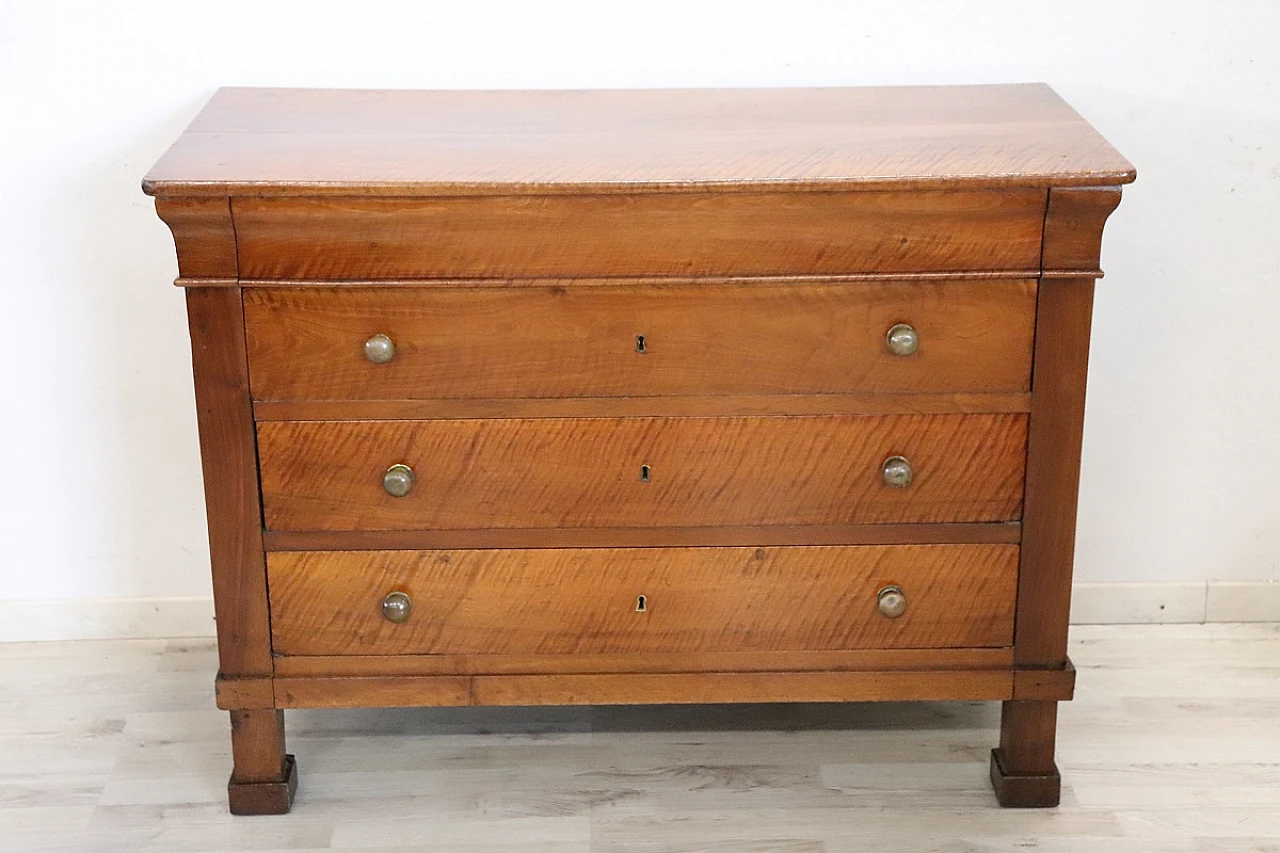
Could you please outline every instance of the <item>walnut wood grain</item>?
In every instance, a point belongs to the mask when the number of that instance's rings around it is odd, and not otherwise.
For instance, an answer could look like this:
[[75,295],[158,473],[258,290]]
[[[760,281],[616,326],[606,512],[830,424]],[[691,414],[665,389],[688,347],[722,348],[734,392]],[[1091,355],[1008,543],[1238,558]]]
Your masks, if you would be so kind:
[[[438,398],[634,397],[638,396],[832,394],[852,392],[1028,392],[1036,298],[1033,280],[984,282],[824,284],[749,286],[684,283],[667,285],[523,288],[263,289],[245,292],[245,321],[253,395],[258,400],[344,400]],[[886,332],[897,323],[908,323],[920,334],[920,349],[908,356],[895,355],[886,344]],[[364,357],[363,342],[378,333],[395,341],[394,359],[378,365]]]
[[267,606],[266,570],[261,536],[262,522],[255,437],[249,395],[240,291],[236,289],[191,289],[186,291],[209,541],[221,674],[229,676],[270,675],[272,668]]
[[[205,493],[221,677],[269,677],[273,670],[267,602],[267,578],[262,542],[257,462],[244,341],[242,300],[239,289],[188,289],[186,293]],[[296,766],[286,753],[282,713],[276,710],[231,710],[233,770],[227,787],[231,810],[239,815],[288,812],[296,785]]]
[[1013,699],[1069,700],[1073,698],[1076,672],[1069,659],[1063,667],[1050,669],[1020,669],[1015,672],[1014,691]]
[[235,771],[232,782],[273,782],[281,779],[285,753],[284,746],[283,715],[277,710],[239,710],[230,712],[235,758]]
[[1056,279],[1043,281],[1039,292],[1032,407],[1027,445],[1026,500],[1023,519],[1023,540],[1018,597],[1018,628],[1015,657],[1019,665],[1052,668],[1066,663],[1066,654],[1088,358],[1094,282],[1090,279]]
[[[339,286],[346,290],[369,288],[389,289],[403,287],[416,288],[453,288],[592,287],[604,285],[631,286],[661,285],[690,281],[718,285],[787,285],[853,283],[929,282],[1016,280],[1036,277],[1038,270],[959,271],[940,272],[924,270],[909,272],[890,272],[807,275],[738,275],[700,276],[695,279],[682,279],[668,276],[554,277],[512,277],[500,279],[440,278],[425,281],[418,279],[343,279],[339,285],[330,280],[294,279],[286,281],[271,279],[242,278],[234,282],[248,289],[268,288],[282,289],[332,288]],[[193,282],[222,280],[192,278]]]
[[[1022,414],[870,417],[675,418],[262,423],[258,426],[265,519],[272,530],[331,530],[780,525],[1017,520],[1021,511],[1026,419]],[[880,470],[884,459],[904,455],[915,467],[915,481],[905,489],[885,486]],[[391,464],[407,464],[418,478],[408,495],[394,499],[383,490],[381,478]],[[642,466],[649,466],[649,482],[642,481]]]
[[471,676],[389,677],[346,677],[308,676],[289,678],[276,678],[274,682],[276,704],[281,708],[427,707],[469,706],[479,704],[473,698]]
[[264,782],[237,782],[233,777],[228,786],[228,800],[230,814],[243,816],[287,814],[290,810],[298,787],[297,767],[294,755],[286,755],[281,779]]
[[155,201],[157,214],[169,227],[174,239],[180,274],[190,280],[215,279],[234,284],[238,271],[234,226],[232,221],[229,198],[224,197],[159,198]]
[[[965,649],[882,649],[827,651],[742,652],[683,653],[678,655],[631,654],[516,655],[406,655],[384,656],[340,655],[280,656],[276,663],[277,677],[289,679],[301,677],[361,677],[456,675],[529,675],[634,673],[827,672],[938,670],[993,670],[1012,667],[1012,648]],[[1058,670],[1013,670],[1013,699],[1068,700],[1073,696],[1075,669],[1069,665]],[[271,677],[217,680],[217,707],[226,710],[275,709],[275,683]]]
[[1134,168],[1046,85],[718,90],[458,92],[256,89],[221,89],[143,182],[150,193],[447,195],[699,191],[731,192],[765,185],[790,191],[818,189],[1098,185],[1131,182]]
[[476,399],[354,400],[257,401],[253,406],[256,421],[406,420],[498,418],[667,417],[690,416],[849,415],[956,414],[967,413],[1021,413],[1030,412],[1031,393],[920,393],[870,393],[759,395],[698,395],[655,397],[591,397]]
[[496,676],[306,677],[276,679],[277,701],[283,708],[330,708],[476,705],[689,704],[701,703],[903,701],[913,700],[964,701],[1007,699],[1011,695],[1012,673],[1006,670],[930,670],[920,671],[812,672],[786,673],[644,673],[576,675]]
[[220,675],[215,681],[215,696],[217,708],[225,710],[271,709],[275,707],[272,680],[270,676],[229,677]]
[[677,655],[658,655],[642,653],[547,655],[462,655],[428,654],[379,656],[363,655],[278,656],[276,673],[281,677],[316,676],[402,676],[499,674],[512,675],[653,672],[737,672],[1006,669],[1012,668],[1012,648],[880,649],[752,652],[688,652]]
[[1000,747],[991,753],[991,779],[998,801],[1005,807],[1038,808],[1057,806],[1060,800],[1061,778],[1054,759],[1056,737],[1057,701],[1012,700],[1003,702]]
[[355,198],[237,197],[232,200],[241,275],[260,279],[354,279],[552,277],[754,275],[973,270],[1026,270],[1039,268],[1045,190],[1016,188],[1005,190],[834,193],[672,194],[426,198]]
[[286,754],[283,714],[282,710],[261,709],[257,710],[234,710],[230,712],[234,769],[228,783],[229,808],[233,814],[282,814],[289,811],[297,788],[296,763],[293,756]]
[[[1029,426],[1023,544],[1019,573],[1015,663],[1021,668],[1063,672],[1062,676],[1015,684],[1015,700],[1003,705],[1000,748],[992,753],[991,776],[998,800],[1005,806],[1040,807],[1057,805],[1060,795],[1060,776],[1054,760],[1058,698],[1069,698],[1075,682],[1066,654],[1094,279],[1091,274],[1079,278],[1043,277],[1038,294],[1032,409]],[[1098,266],[1103,225],[1120,200],[1119,188],[1053,189],[1045,217],[1044,269],[1092,269]]]
[[[1005,545],[936,546],[592,549],[273,553],[268,556],[274,650],[278,654],[474,654],[553,655],[886,648],[1001,647],[1010,643],[1018,547]],[[888,584],[901,586],[909,602],[906,615],[892,620],[877,612],[877,591]],[[414,601],[410,619],[397,625],[382,618],[381,601],[391,591],[405,592]]]
[[1048,274],[1075,271],[1084,271],[1080,277],[1093,278],[1092,271],[1098,271],[1103,230],[1106,220],[1119,204],[1122,190],[1118,187],[1083,187],[1079,188],[1055,188],[1050,191],[1045,223],[1042,259],[1042,270]]
[[364,530],[267,531],[263,535],[265,547],[270,551],[362,550],[413,550],[486,548],[712,546],[928,544],[975,544],[994,543],[1017,544],[1021,541],[1021,525],[1017,522],[981,523],[837,524],[800,526],[791,525],[759,526],[576,528],[540,528],[448,530]]
[[489,705],[553,704],[557,705],[682,703],[907,701],[912,700],[963,701],[999,699],[1008,696],[1010,675],[1007,671],[972,670],[968,671],[918,671],[813,673],[628,674],[529,676],[477,676],[473,678],[473,703]]

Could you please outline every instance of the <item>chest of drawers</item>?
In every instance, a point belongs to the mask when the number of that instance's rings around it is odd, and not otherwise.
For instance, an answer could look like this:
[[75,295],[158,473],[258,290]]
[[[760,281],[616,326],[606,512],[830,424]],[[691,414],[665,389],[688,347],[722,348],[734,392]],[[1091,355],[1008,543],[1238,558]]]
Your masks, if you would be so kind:
[[1052,806],[1060,794],[1054,755],[1056,708],[1074,689],[1066,639],[1089,328],[1102,228],[1133,168],[1043,85],[940,88],[500,93],[221,90],[143,182],[174,236],[189,313],[219,641],[218,703],[232,719],[231,809],[239,814],[288,811],[298,779],[284,744],[283,709],[364,706],[958,700],[1003,700],[1002,732],[990,775],[1003,805]]

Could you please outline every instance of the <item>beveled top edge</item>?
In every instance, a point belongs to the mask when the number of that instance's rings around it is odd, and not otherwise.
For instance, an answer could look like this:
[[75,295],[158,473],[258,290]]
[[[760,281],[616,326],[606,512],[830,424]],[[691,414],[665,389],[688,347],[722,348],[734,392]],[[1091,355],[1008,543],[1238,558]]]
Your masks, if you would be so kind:
[[1134,168],[1046,84],[878,88],[457,91],[278,89],[221,89],[142,182],[152,195],[292,195],[425,196],[679,192],[827,191],[1119,185],[1135,179]]

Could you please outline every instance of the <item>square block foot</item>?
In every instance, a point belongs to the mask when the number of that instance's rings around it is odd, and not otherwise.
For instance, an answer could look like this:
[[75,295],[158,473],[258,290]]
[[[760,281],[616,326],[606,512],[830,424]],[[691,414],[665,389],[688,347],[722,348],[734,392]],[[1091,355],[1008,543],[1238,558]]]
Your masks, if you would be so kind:
[[298,786],[296,762],[293,755],[286,755],[284,765],[282,769],[284,778],[280,781],[268,782],[237,782],[232,779],[228,784],[228,799],[231,813],[235,815],[266,815],[285,814],[289,812]]
[[1003,765],[1000,749],[992,750],[990,765],[990,777],[997,800],[1001,806],[1016,808],[1045,808],[1058,806],[1060,801],[1061,779],[1056,764],[1051,774],[1018,774],[1008,773]]

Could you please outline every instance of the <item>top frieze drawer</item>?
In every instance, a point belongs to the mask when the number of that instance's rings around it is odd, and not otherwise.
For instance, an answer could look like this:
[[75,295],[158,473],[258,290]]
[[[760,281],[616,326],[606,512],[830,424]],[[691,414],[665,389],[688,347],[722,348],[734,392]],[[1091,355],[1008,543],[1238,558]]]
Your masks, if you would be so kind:
[[1012,272],[1038,274],[1047,191],[1033,187],[978,190],[805,192],[664,193],[442,197],[432,198],[232,197],[240,278],[251,280],[360,281],[373,280],[703,276],[707,277],[982,272]]

